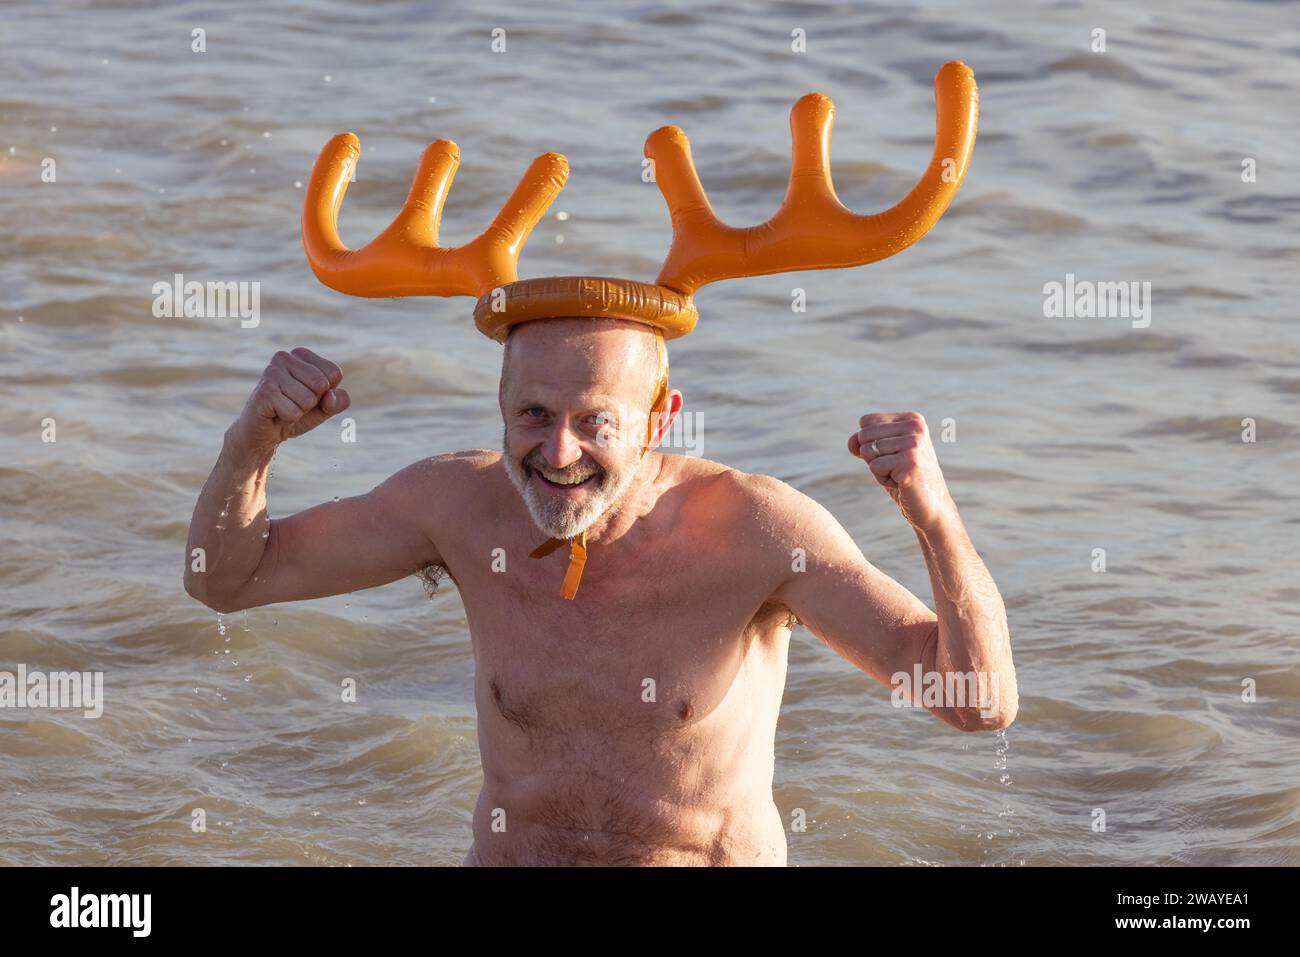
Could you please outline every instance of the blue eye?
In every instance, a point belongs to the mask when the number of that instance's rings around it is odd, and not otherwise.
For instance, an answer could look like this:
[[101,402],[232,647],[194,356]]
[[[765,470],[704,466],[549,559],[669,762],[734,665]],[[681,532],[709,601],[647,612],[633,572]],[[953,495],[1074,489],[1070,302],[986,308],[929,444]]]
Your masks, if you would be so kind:
[[538,406],[534,406],[528,408],[524,410],[524,415],[529,415],[530,413],[537,412],[541,415],[545,415],[545,410]]

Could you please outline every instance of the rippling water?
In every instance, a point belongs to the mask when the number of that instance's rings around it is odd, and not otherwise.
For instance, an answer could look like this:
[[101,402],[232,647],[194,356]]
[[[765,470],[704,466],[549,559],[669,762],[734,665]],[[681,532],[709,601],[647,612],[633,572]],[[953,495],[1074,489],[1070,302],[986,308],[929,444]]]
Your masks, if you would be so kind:
[[[217,617],[181,589],[187,520],[228,426],[272,352],[304,344],[343,366],[359,431],[355,447],[310,436],[279,451],[269,498],[274,516],[365,490],[412,460],[443,450],[496,445],[498,348],[472,329],[468,300],[356,300],[326,290],[307,270],[298,233],[302,188],[320,146],[341,129],[360,135],[364,156],[343,212],[343,237],[357,246],[390,221],[427,142],[452,137],[464,157],[443,223],[448,245],[478,233],[535,154],[554,149],[571,158],[570,183],[523,252],[522,276],[582,273],[652,279],[669,245],[668,216],[656,188],[640,181],[641,144],[654,127],[681,124],[719,216],[738,225],[766,220],[785,189],[789,106],[807,90],[824,90],[839,106],[832,151],[840,199],[859,212],[883,209],[903,195],[930,158],[933,73],[950,58],[971,64],[981,87],[980,134],[962,192],[933,233],[901,256],[863,269],[765,277],[706,288],[698,331],[671,346],[674,384],[705,423],[705,457],[782,478],[828,505],[876,564],[929,601],[929,583],[913,536],[843,443],[863,412],[914,408],[957,429],[939,451],[957,503],[1007,602],[1022,694],[1019,720],[1003,735],[961,735],[926,714],[891,709],[887,692],[798,628],[777,740],[776,803],[808,809],[809,830],[789,837],[790,864],[1300,863],[1300,584],[1296,572],[1298,433],[1296,90],[1300,74],[1300,11],[1294,3],[1075,4],[584,4],[521,15],[496,4],[144,4],[7,4],[0,80],[0,534],[0,668],[103,670],[107,707],[97,722],[59,711],[0,711],[0,863],[460,863],[480,782],[467,625],[454,588],[428,600],[414,578],[374,591]],[[151,285],[173,277],[262,283],[261,321],[154,318]],[[1043,285],[1065,278],[1152,283],[1152,322],[1043,318]],[[340,674],[358,679],[360,704],[336,705]],[[808,290],[808,312],[789,321],[793,287]],[[494,27],[506,29],[507,53],[489,52]],[[807,53],[790,52],[793,29],[807,30]],[[193,835],[190,812],[202,807],[209,831]],[[206,30],[207,53],[191,52],[194,28]],[[40,181],[44,158],[56,161],[56,183]],[[56,420],[57,442],[41,441],[44,418]]]

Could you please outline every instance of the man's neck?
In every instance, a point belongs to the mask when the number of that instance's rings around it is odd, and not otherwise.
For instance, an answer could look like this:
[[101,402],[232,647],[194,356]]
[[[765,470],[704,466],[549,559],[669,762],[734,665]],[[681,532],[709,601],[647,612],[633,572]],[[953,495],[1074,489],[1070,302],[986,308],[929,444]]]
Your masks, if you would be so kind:
[[650,451],[633,481],[619,504],[601,517],[587,529],[586,540],[588,545],[611,546],[630,536],[629,543],[635,540],[638,531],[644,529],[644,523],[638,524],[654,507],[663,491],[661,482],[664,477],[664,455],[656,451]]

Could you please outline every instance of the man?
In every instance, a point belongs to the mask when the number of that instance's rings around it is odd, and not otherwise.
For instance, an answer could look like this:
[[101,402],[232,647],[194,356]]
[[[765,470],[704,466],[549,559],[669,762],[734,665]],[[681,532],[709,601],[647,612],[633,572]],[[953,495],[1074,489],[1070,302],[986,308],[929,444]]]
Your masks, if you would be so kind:
[[[622,319],[582,317],[525,322],[509,330],[498,396],[505,430],[502,451],[480,449],[422,458],[363,495],[319,505],[281,520],[266,517],[265,481],[274,449],[350,406],[339,367],[305,348],[276,354],[234,425],[195,508],[187,549],[205,548],[209,570],[184,576],[187,593],[220,612],[368,589],[430,568],[445,567],[459,588],[473,641],[478,732],[484,778],[465,864],[785,864],[785,821],[773,798],[774,740],[794,619],[856,667],[888,686],[914,676],[979,676],[979,696],[925,698],[916,687],[906,694],[952,727],[968,731],[1005,729],[1017,715],[1017,692],[1004,607],[949,497],[924,420],[916,413],[864,414],[847,441],[915,530],[934,586],[935,612],[869,563],[830,512],[778,479],[655,450],[682,409],[682,392],[665,389],[661,415],[647,417],[664,371],[652,329]],[[531,556],[542,534],[561,540],[581,536],[593,553],[575,601],[557,593],[566,555]]]

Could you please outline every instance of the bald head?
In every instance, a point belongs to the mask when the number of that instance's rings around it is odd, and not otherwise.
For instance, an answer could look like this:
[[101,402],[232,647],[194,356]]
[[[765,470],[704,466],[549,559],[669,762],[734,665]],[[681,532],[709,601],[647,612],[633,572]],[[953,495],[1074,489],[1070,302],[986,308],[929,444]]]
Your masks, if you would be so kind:
[[[512,328],[505,341],[501,373],[501,393],[507,394],[516,369],[525,366],[530,373],[552,369],[562,376],[583,368],[589,369],[597,380],[620,383],[620,390],[633,406],[649,412],[661,374],[659,352],[654,330],[644,323],[600,317],[573,317],[530,321]],[[667,375],[666,349],[662,374]]]

